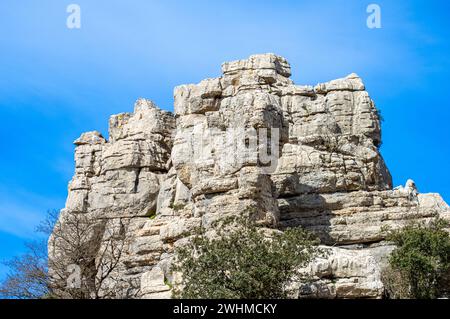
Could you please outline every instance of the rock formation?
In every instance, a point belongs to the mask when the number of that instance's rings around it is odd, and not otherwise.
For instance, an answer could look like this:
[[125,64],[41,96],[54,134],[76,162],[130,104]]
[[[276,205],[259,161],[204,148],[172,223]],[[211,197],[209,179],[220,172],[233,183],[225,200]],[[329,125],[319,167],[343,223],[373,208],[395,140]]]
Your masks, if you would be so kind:
[[[103,229],[120,230],[125,246],[117,270],[125,283],[118,295],[130,298],[170,298],[171,266],[174,249],[185,241],[185,233],[197,226],[209,227],[216,218],[251,210],[262,226],[275,227],[301,226],[316,233],[330,252],[326,258],[318,259],[307,269],[315,278],[313,285],[299,285],[298,297],[353,298],[380,298],[383,292],[380,271],[386,256],[393,249],[384,239],[383,226],[400,227],[413,220],[426,222],[437,216],[450,220],[450,208],[438,194],[419,194],[413,181],[408,181],[405,187],[392,188],[391,176],[378,149],[381,142],[380,117],[361,79],[356,74],[314,86],[299,86],[290,81],[291,67],[284,58],[270,53],[222,64],[222,77],[202,81],[195,85],[182,85],[174,89],[174,114],[159,109],[150,101],[141,99],[136,102],[134,113],[124,113],[111,116],[108,141],[98,132],[85,133],[75,141],[76,172],[70,184],[66,206],[61,212],[61,220],[67,214],[88,214],[103,222]],[[54,254],[50,246],[50,258],[64,258]]]

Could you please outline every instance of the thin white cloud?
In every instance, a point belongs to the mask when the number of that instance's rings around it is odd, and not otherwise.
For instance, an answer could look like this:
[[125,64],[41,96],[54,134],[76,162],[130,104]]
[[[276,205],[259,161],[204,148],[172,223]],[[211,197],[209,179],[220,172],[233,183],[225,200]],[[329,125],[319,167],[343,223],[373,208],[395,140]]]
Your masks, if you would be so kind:
[[40,222],[44,219],[48,210],[58,208],[62,206],[63,200],[59,199],[47,198],[37,194],[21,190],[9,190],[0,186],[0,231],[2,231],[19,237],[27,239],[36,237],[36,228]]

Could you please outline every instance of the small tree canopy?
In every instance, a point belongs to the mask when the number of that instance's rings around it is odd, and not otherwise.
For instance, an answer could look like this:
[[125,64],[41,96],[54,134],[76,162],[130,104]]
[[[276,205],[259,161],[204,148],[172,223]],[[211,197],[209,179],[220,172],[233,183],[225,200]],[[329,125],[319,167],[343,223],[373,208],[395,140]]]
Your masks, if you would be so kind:
[[388,236],[387,239],[393,242],[397,247],[391,255],[389,261],[390,267],[385,273],[385,282],[388,294],[392,298],[415,298],[426,299],[439,297],[447,287],[443,286],[444,280],[450,270],[450,237],[447,229],[448,223],[441,219],[437,219],[428,225],[414,224],[409,225],[399,230],[391,231]]
[[215,229],[215,235],[208,234],[199,229],[188,244],[176,250],[177,259],[172,270],[182,273],[182,278],[179,288],[174,288],[174,297],[196,299],[216,299],[220,298],[233,299],[288,298],[292,292],[288,285],[295,279],[299,279],[298,269],[306,265],[317,255],[321,253],[318,247],[318,241],[311,234],[300,228],[287,229],[283,232],[274,230],[261,229],[248,218],[237,218],[223,221]]

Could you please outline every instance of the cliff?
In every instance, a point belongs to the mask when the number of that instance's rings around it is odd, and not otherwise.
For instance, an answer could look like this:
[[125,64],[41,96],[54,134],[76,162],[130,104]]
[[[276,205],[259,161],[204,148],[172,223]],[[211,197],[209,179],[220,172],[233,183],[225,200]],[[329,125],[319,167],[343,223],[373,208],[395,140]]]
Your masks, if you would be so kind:
[[[97,220],[100,226],[93,246],[100,251],[104,242],[112,238],[124,248],[115,271],[122,281],[115,297],[142,298],[168,298],[173,277],[170,271],[174,248],[183,243],[186,232],[200,225],[207,229],[215,219],[251,210],[263,227],[301,226],[316,233],[330,252],[328,257],[317,260],[307,269],[316,279],[311,285],[298,285],[299,297],[356,298],[379,297],[384,293],[379,271],[392,247],[384,241],[384,226],[398,228],[411,221],[426,222],[437,216],[450,220],[450,208],[438,194],[420,194],[413,181],[409,180],[404,187],[393,188],[391,176],[379,151],[381,141],[380,116],[362,81],[356,74],[314,86],[299,86],[290,81],[291,67],[284,58],[269,53],[222,64],[222,77],[203,80],[199,84],[183,85],[174,89],[174,114],[159,109],[149,100],[140,99],[136,102],[134,112],[114,115],[109,120],[109,141],[97,132],[84,133],[75,142],[75,174],[69,185],[69,195],[59,220],[63,222],[70,215],[83,214]],[[49,240],[49,258],[64,260],[64,251],[56,252],[54,240]]]

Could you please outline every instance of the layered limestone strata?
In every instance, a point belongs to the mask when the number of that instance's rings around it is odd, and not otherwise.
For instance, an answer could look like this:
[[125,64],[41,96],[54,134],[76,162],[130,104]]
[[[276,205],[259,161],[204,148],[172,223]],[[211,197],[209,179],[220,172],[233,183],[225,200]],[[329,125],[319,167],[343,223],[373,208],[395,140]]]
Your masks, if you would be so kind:
[[[305,271],[313,275],[314,284],[298,286],[298,297],[347,298],[379,298],[383,293],[380,272],[386,258],[393,247],[384,241],[384,225],[395,229],[411,221],[426,222],[438,216],[450,220],[450,209],[438,194],[419,194],[413,181],[408,181],[405,186],[393,189],[391,176],[379,152],[381,141],[380,117],[362,81],[356,74],[314,86],[299,86],[292,83],[290,64],[283,58],[270,53],[222,64],[222,77],[176,87],[174,91],[174,114],[160,110],[149,100],[137,100],[134,113],[124,113],[110,117],[109,142],[98,132],[84,133],[75,143],[76,172],[70,184],[66,206],[61,213],[61,219],[70,214],[88,214],[101,221],[105,234],[118,233],[124,248],[117,270],[124,282],[118,297],[149,298],[169,298],[173,274],[169,271],[174,249],[186,241],[186,233],[198,226],[208,229],[214,220],[226,216],[251,211],[262,227],[283,227],[301,226],[316,233],[330,252],[327,258],[315,260]],[[63,254],[54,253],[50,241],[49,258],[64,258]]]

